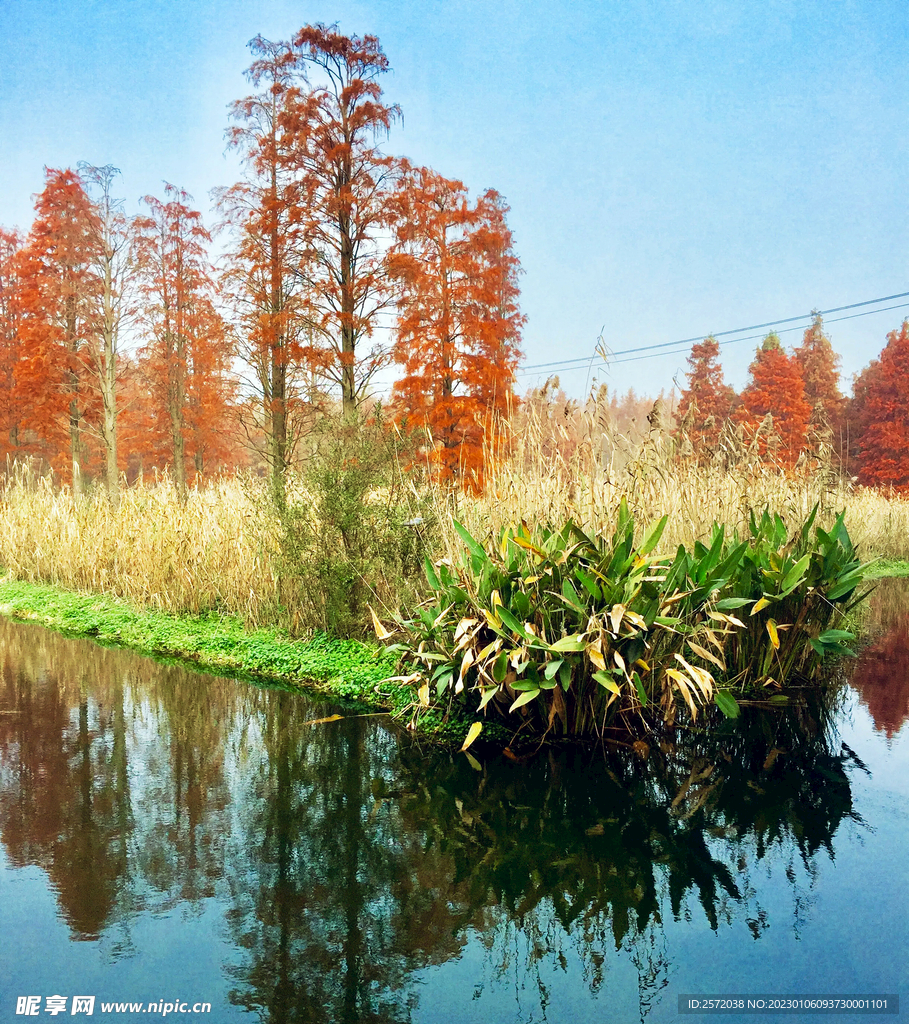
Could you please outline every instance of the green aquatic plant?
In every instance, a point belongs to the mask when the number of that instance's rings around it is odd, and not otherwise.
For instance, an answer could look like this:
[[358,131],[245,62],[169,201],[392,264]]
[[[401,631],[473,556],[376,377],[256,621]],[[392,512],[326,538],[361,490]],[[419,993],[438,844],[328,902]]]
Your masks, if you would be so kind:
[[828,532],[815,524],[817,509],[791,535],[780,516],[769,512],[750,517],[748,537],[727,536],[723,525],[714,525],[708,543],[696,542],[690,552],[681,544],[672,559],[655,554],[668,518],[664,516],[638,542],[633,517],[622,500],[612,537],[588,535],[571,520],[560,527],[519,525],[505,529],[495,545],[479,543],[460,523],[453,524],[464,544],[459,563],[426,561],[425,569],[432,596],[398,625],[405,639],[396,647],[413,667],[418,707],[500,714],[516,725],[540,732],[573,735],[599,733],[617,717],[660,715],[671,722],[682,707],[696,720],[700,708],[712,703],[729,718],[738,715],[738,699],[758,693],[768,698],[785,683],[820,679],[825,655],[847,653],[852,633],[839,627],[844,613],[864,595],[855,596],[869,567],[859,560],[840,514]]

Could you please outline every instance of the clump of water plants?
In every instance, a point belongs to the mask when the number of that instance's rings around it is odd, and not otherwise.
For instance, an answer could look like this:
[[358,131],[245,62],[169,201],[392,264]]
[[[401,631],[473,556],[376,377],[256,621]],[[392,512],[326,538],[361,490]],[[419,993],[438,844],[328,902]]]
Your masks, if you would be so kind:
[[860,561],[840,514],[828,531],[816,525],[817,507],[793,533],[775,513],[751,514],[744,538],[715,523],[708,542],[679,546],[673,558],[656,552],[668,518],[664,516],[638,540],[633,517],[623,499],[612,537],[589,535],[571,521],[559,527],[519,525],[505,529],[494,544],[480,544],[460,523],[454,525],[463,543],[460,561],[425,562],[431,597],[418,607],[414,616],[397,623],[404,640],[396,646],[411,669],[417,707],[492,714],[534,732],[577,736],[600,734],[608,726],[657,717],[671,723],[682,709],[694,720],[705,705],[715,705],[725,716],[736,717],[740,698],[775,695],[784,684],[818,682],[825,676],[824,657],[847,653],[853,634],[842,627],[845,615],[865,595],[858,591],[869,567]]

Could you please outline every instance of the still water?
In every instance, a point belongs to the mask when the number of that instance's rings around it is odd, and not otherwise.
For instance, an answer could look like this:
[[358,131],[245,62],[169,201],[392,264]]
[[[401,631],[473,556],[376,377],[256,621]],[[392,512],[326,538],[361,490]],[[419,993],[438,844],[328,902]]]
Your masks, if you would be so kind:
[[[824,706],[755,714],[713,740],[687,731],[653,742],[646,758],[629,750],[545,753],[522,764],[487,754],[479,772],[463,756],[438,752],[377,716],[312,725],[336,709],[294,694],[200,674],[19,624],[0,621],[0,1022],[26,1020],[24,998],[46,1020],[48,996],[63,996],[71,1019],[74,996],[95,996],[94,1016],[108,1003],[211,1004],[210,1014],[177,1014],[179,1020],[291,1022],[537,1022],[706,1020],[677,1014],[679,993],[909,994],[909,588],[893,580],[874,595],[879,637]],[[109,1019],[148,1020],[147,1013],[108,1011]]]

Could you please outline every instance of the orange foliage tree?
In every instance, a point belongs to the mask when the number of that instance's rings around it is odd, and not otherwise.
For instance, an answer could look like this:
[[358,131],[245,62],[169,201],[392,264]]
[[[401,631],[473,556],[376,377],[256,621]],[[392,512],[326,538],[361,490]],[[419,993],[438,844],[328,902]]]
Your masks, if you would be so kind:
[[845,399],[839,388],[838,355],[834,353],[829,337],[824,333],[822,314],[815,313],[810,327],[804,331],[802,344],[794,350],[793,356],[800,368],[805,390],[805,399],[814,413],[819,405],[838,445],[845,411]]
[[166,185],[167,202],[148,196],[143,200],[151,215],[137,221],[148,341],[142,354],[142,366],[152,399],[151,424],[160,448],[166,452],[178,490],[185,495],[187,483],[187,463],[191,457],[196,472],[203,472],[212,456],[221,452],[225,421],[229,410],[232,386],[229,374],[230,352],[222,320],[214,306],[213,270],[206,251],[211,239],[198,212],[187,205],[192,198],[182,190]]
[[86,352],[97,323],[98,282],[92,271],[99,237],[98,217],[79,177],[73,170],[47,169],[45,187],[36,200],[36,217],[19,260],[20,273],[18,301],[21,356],[15,368],[15,385],[22,402],[22,424],[32,432],[39,443],[30,447],[46,456],[53,466],[78,489],[91,450],[84,428],[95,413],[93,392],[86,385]]
[[811,409],[805,398],[805,389],[798,363],[784,351],[777,335],[773,332],[765,338],[749,368],[749,381],[741,396],[741,405],[735,416],[752,434],[756,433],[768,414],[772,416],[774,430],[780,442],[777,456],[785,466],[793,466],[804,444]]
[[860,482],[872,486],[891,486],[901,491],[909,491],[909,321],[904,321],[900,330],[888,333],[888,341],[879,358],[861,373],[856,382],[852,420],[857,430],[858,465]]
[[[319,366],[326,379],[339,388],[344,415],[351,415],[368,392],[370,380],[387,359],[380,345],[363,352],[381,314],[390,307],[391,299],[381,235],[388,225],[388,209],[398,162],[382,154],[377,144],[400,114],[399,107],[384,104],[378,80],[390,67],[376,36],[348,37],[336,32],[336,26],[317,25],[303,27],[292,40],[299,78],[284,108],[283,123],[291,143],[289,153],[299,186],[299,215],[308,244],[299,267],[307,285],[313,340],[320,351]],[[319,80],[310,85],[307,74],[316,74]]]
[[396,241],[389,258],[390,272],[400,287],[394,359],[403,367],[403,376],[395,383],[393,395],[400,417],[417,427],[428,427],[434,442],[433,456],[441,480],[459,479],[474,490],[482,486],[484,449],[489,424],[496,417],[505,416],[514,400],[514,375],[520,356],[520,334],[524,319],[517,306],[519,266],[505,218],[507,208],[498,194],[490,190],[472,204],[462,183],[447,179],[427,168],[405,167],[393,207],[397,218]]
[[716,445],[723,424],[731,414],[735,397],[735,391],[724,382],[722,367],[719,362],[720,348],[716,338],[709,336],[701,342],[695,343],[687,360],[689,367],[687,373],[688,387],[682,391],[677,412],[678,420],[685,424],[686,433],[696,447],[703,444]]

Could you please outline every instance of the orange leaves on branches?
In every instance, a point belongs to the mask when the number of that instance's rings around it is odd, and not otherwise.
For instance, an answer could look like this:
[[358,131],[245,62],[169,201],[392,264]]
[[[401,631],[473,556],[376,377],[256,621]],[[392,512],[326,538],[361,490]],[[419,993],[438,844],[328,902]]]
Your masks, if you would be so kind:
[[[769,413],[772,417],[774,434],[779,438],[779,447],[776,456],[784,466],[793,467],[804,444],[811,409],[805,398],[805,389],[798,363],[785,352],[776,334],[772,333],[765,338],[749,368],[750,381],[741,395],[741,406],[735,417],[755,436]],[[762,452],[768,449],[767,437],[762,435],[760,441]]]
[[688,387],[682,392],[677,415],[679,420],[685,425],[687,435],[697,450],[701,444],[713,445],[717,443],[722,426],[731,413],[735,396],[733,389],[724,383],[722,367],[719,362],[719,343],[711,336],[693,345],[688,360]]
[[888,333],[888,342],[878,359],[870,364],[857,379],[855,388],[854,411],[859,440],[858,445],[859,477],[862,483],[873,486],[891,486],[903,492],[909,491],[909,322],[904,321],[900,330]]
[[839,356],[834,353],[830,340],[824,331],[822,316],[816,312],[810,327],[805,330],[802,344],[794,350],[793,356],[799,366],[804,383],[805,399],[813,413],[819,404],[824,418],[835,436],[839,434],[845,407],[845,399],[840,390],[838,368]]
[[45,187],[36,199],[36,217],[20,259],[19,326],[22,348],[15,374],[16,386],[22,400],[22,422],[44,445],[44,451],[64,477],[78,477],[89,454],[84,435],[85,419],[96,396],[86,387],[86,347],[97,324],[98,281],[91,270],[98,258],[100,234],[97,215],[78,175],[72,170],[47,169]]
[[445,178],[430,169],[405,166],[395,201],[396,241],[389,258],[389,271],[400,287],[394,359],[403,367],[403,376],[395,383],[394,398],[401,418],[418,428],[427,427],[434,442],[432,457],[441,480],[460,479],[466,487],[482,488],[484,451],[489,447],[488,427],[495,417],[505,415],[514,399],[514,375],[520,356],[520,333],[524,320],[517,306],[519,266],[505,218],[507,208],[498,194],[490,190],[472,204],[462,183]]
[[145,311],[146,345],[142,353],[141,368],[147,382],[152,406],[151,426],[159,448],[166,452],[179,490],[185,490],[189,457],[197,472],[204,472],[207,463],[222,454],[226,415],[233,389],[229,372],[230,352],[222,319],[214,307],[215,286],[207,249],[211,240],[199,213],[188,205],[191,199],[185,191],[166,185],[167,202],[148,195],[144,200],[150,215],[137,221]]

